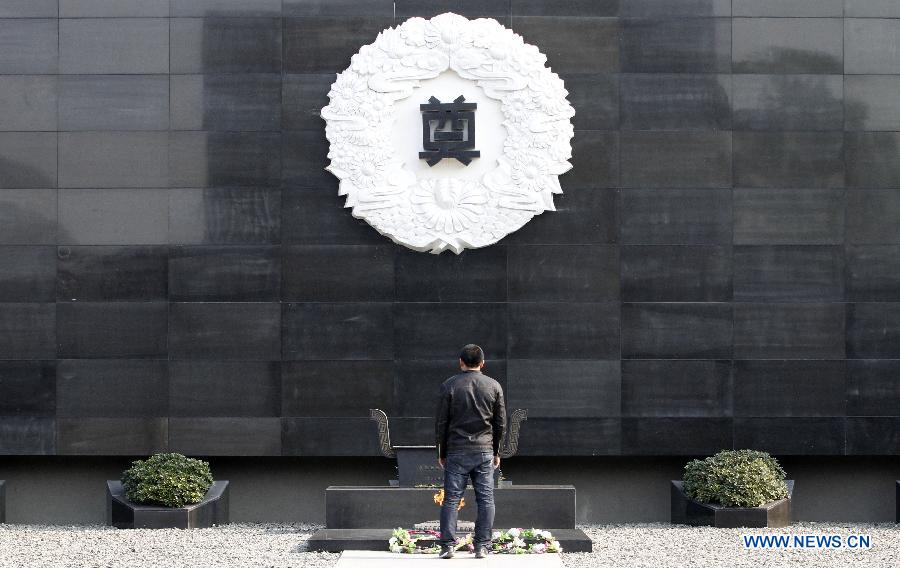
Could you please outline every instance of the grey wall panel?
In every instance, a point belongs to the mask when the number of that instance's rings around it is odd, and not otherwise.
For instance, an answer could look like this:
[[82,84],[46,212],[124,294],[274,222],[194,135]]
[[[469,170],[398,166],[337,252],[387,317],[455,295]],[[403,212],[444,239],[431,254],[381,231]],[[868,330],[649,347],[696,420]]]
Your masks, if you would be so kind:
[[95,18],[112,17],[169,17],[169,8],[167,0],[59,0],[59,17],[64,18],[86,18],[91,17]]
[[733,75],[733,98],[734,128],[744,130],[842,130],[845,115],[843,77],[839,75],[799,75],[795,74],[769,75]]
[[256,130],[278,130],[281,126],[281,108],[282,80],[279,74],[216,74],[212,75],[175,75],[171,77],[171,125],[174,130],[218,130],[231,131]]
[[57,251],[56,297],[58,301],[167,300],[168,252],[165,246],[61,246]]
[[865,303],[852,303],[847,305],[847,358],[893,359],[900,358],[900,324],[896,318],[900,310],[900,304],[895,303],[867,302]]
[[57,370],[57,416],[61,418],[136,418],[163,417],[169,414],[168,396],[169,390],[167,361],[158,360],[95,359],[61,360]]
[[705,302],[730,301],[732,296],[732,252],[730,247],[669,245],[623,246],[621,263],[622,299],[628,302]]
[[893,417],[848,418],[846,427],[847,437],[847,454],[854,455],[896,455],[900,449],[900,419]]
[[0,359],[54,359],[56,350],[56,314],[55,303],[0,303]]
[[530,420],[520,436],[518,456],[560,456],[569,455],[592,456],[613,456],[622,454],[622,420],[617,418],[536,418]]
[[0,416],[54,416],[56,407],[56,361],[0,361]]
[[854,301],[900,301],[900,246],[894,245],[851,245],[846,248],[847,276],[847,299]]
[[127,188],[166,187],[168,183],[168,164],[169,140],[167,132],[64,132],[59,134],[59,183],[62,188]]
[[724,132],[623,132],[621,138],[621,185],[627,188],[647,187],[652,188],[721,188],[730,187],[732,183],[732,133]]
[[281,192],[276,189],[240,188],[192,188],[188,189],[174,189],[168,192],[168,241],[173,244],[278,244],[281,240]]
[[281,2],[277,0],[171,0],[171,17],[212,17],[217,16],[240,17],[269,16],[281,16]]
[[29,416],[1,416],[0,421],[0,455],[52,455],[57,453],[57,446],[55,432],[55,422],[53,418]]
[[732,373],[730,361],[702,360],[681,361],[669,360],[622,360],[622,415],[633,417],[730,417],[732,410]]
[[[393,417],[396,411],[393,403],[394,391],[394,363],[390,361],[359,360],[355,361],[305,361],[283,362],[281,380],[282,389],[279,395],[281,406],[277,415],[286,416],[368,416],[370,408],[380,408]],[[341,396],[334,396],[334,391],[320,388],[322,384],[329,384],[341,391]],[[421,388],[409,388],[410,393],[421,392]],[[430,394],[436,398],[437,389],[436,385]]]
[[527,408],[529,419],[541,417],[603,417],[618,416],[620,412],[621,371],[619,361],[562,360],[550,361],[539,359],[510,359],[507,364],[508,374],[505,389],[508,411],[517,408]]
[[889,131],[900,130],[900,101],[895,95],[900,89],[900,76],[894,75],[846,75],[844,79],[845,107],[845,129],[850,130]]
[[57,77],[49,75],[9,75],[0,77],[0,131],[52,131],[57,129],[57,114],[56,109],[58,92],[57,85]]
[[171,18],[170,23],[170,40],[171,72],[180,74],[195,73],[279,73],[282,69],[282,21],[277,18]]
[[900,132],[852,132],[845,135],[845,145],[846,181],[848,187],[861,188],[895,188],[900,187]]
[[385,334],[384,330],[394,328],[394,316],[389,303],[345,303],[283,303],[282,356],[283,360],[331,360],[358,359],[391,360],[394,352],[394,334]]
[[639,455],[695,455],[712,454],[732,446],[732,418],[695,418],[691,417],[641,418],[627,418],[622,419],[622,454]]
[[844,186],[844,135],[839,132],[734,132],[734,182],[736,186],[758,187],[838,188]]
[[282,354],[279,334],[281,327],[279,304],[274,302],[208,303],[203,302],[177,303],[171,302],[169,308],[168,348],[172,359],[276,360]]
[[[432,415],[436,408],[442,383],[452,376],[460,372],[458,361],[451,358],[429,359],[418,359],[408,358],[405,354],[401,354],[393,363],[393,395],[386,408],[381,407],[389,416],[394,415],[405,417],[398,428],[399,435],[423,440],[426,444],[434,444],[434,427]],[[498,358],[489,349],[486,353],[484,373],[499,382],[507,397],[507,405],[511,404],[508,400],[508,360]],[[359,416],[368,415],[362,401],[357,404],[350,404],[348,409],[341,411],[331,411],[332,415],[352,414]],[[379,385],[382,374],[379,369],[370,380],[373,386]],[[335,403],[328,403],[323,408],[335,407]],[[391,424],[392,436],[395,428],[393,418]],[[514,407],[509,407],[507,412],[511,412]],[[400,441],[392,443],[412,443]]]
[[435,302],[431,303],[398,303],[394,305],[393,316],[394,332],[393,351],[395,358],[443,358],[449,352],[455,356],[460,347],[468,343],[476,343],[488,349],[492,358],[505,358],[507,342],[507,314],[514,306],[501,303],[467,303]]
[[900,244],[900,224],[895,222],[900,214],[900,191],[896,190],[876,191],[855,191],[848,191],[847,200],[847,243],[862,244]]
[[59,28],[58,21],[54,19],[0,19],[0,74],[52,74],[58,71],[59,55]]
[[279,416],[281,412],[281,363],[272,361],[180,360],[169,362],[168,411],[171,416],[196,417],[233,417]]
[[[395,277],[394,251],[388,246],[344,245],[298,245],[284,248],[282,252],[283,288],[281,298],[292,301],[389,301],[394,299]],[[428,290],[430,286],[414,286],[416,290]],[[410,271],[416,274],[423,273]]]
[[777,17],[842,17],[844,9],[844,0],[733,0],[733,15],[756,17],[764,16]]
[[320,116],[321,109],[329,103],[328,95],[334,78],[329,74],[283,74],[282,79],[282,90],[280,106],[282,115],[281,127],[285,130],[314,130],[320,128],[324,125],[324,120]]
[[579,131],[572,142],[572,159],[584,163],[584,167],[579,170],[573,170],[559,179],[564,191],[588,188],[594,189],[615,187],[619,185],[619,133],[614,131]]
[[82,75],[60,77],[59,89],[59,130],[167,130],[169,126],[169,76],[161,75],[106,75],[100,76]]
[[738,359],[842,359],[845,355],[844,330],[844,305],[837,303],[768,304],[758,303],[738,303],[734,309],[734,356]]
[[576,246],[514,246],[508,247],[508,288],[510,301],[571,301],[584,302],[617,301],[619,296],[619,256],[617,247],[592,245]]
[[58,419],[56,425],[57,453],[61,455],[121,455],[126,456],[147,455],[168,450],[168,418],[80,418],[78,419]]
[[169,55],[168,20],[163,18],[118,18],[102,19],[80,18],[76,19],[60,19],[59,24],[59,44],[60,48],[59,67],[60,73],[68,74],[89,73],[117,73],[124,74],[147,73],[167,73],[169,69]]
[[719,16],[732,16],[732,2],[728,0],[621,0],[619,12],[621,16],[652,17],[658,16],[679,17],[694,16],[698,17]]
[[734,300],[739,301],[840,301],[844,299],[844,251],[842,247],[832,246],[743,246],[734,248]]
[[282,418],[282,453],[287,456],[371,456],[380,455],[375,426],[368,418],[336,418],[298,417],[298,418]]
[[573,107],[578,109],[572,120],[575,130],[616,130],[619,126],[619,88],[620,82],[619,75],[610,73],[597,73],[595,74],[570,74],[561,76],[569,93],[567,97]]
[[351,56],[357,52],[360,46],[371,43],[381,30],[392,25],[392,18],[379,16],[348,18],[325,17],[297,18],[287,17],[283,19],[284,47],[284,55],[283,70],[288,73],[338,73],[349,65]]
[[[540,44],[550,66],[558,73],[603,73],[619,71],[619,44],[618,40],[619,22],[617,18],[597,18],[580,15],[576,17],[541,16],[537,17],[513,17],[512,29],[519,34],[529,43]],[[577,42],[581,47],[577,50],[570,49],[571,41]]]
[[618,303],[579,303],[569,302],[561,303],[543,302],[527,303],[523,302],[509,304],[509,330],[508,349],[510,357],[522,358],[573,359],[617,359],[619,354],[620,307]]
[[733,193],[734,199],[734,244],[843,244],[845,237],[845,195],[843,190],[773,189],[735,189]]
[[849,18],[892,17],[900,17],[900,5],[898,5],[892,0],[844,0],[844,15]]
[[617,190],[570,190],[562,195],[555,196],[554,201],[557,212],[536,216],[520,230],[506,237],[504,242],[519,244],[615,243],[617,239],[617,226],[618,212],[616,202]]
[[57,134],[50,132],[0,132],[0,188],[50,188],[57,187]]
[[703,189],[638,189],[622,191],[620,195],[621,220],[620,227],[622,244],[727,244],[732,242],[732,192],[728,190],[714,191]]
[[273,187],[279,186],[282,161],[281,148],[282,140],[279,132],[220,132],[192,131],[188,132],[171,132],[169,140],[168,171],[168,186],[175,187]]
[[900,32],[900,19],[854,19],[846,18],[844,22],[845,51],[844,72],[848,74],[895,74],[900,73],[900,54],[890,46],[896,45],[897,37]]
[[840,73],[843,69],[844,52],[842,38],[842,23],[840,19],[830,18],[734,18],[733,23],[733,68],[736,73]]
[[897,374],[900,369],[900,361],[894,360],[880,360],[861,359],[847,361],[847,416],[892,416],[900,401],[900,389],[896,389],[896,380]]
[[168,293],[171,300],[182,302],[196,301],[213,302],[217,301],[250,302],[276,301],[280,298],[281,270],[281,248],[269,246],[201,246],[180,246],[171,248],[168,261]]
[[60,303],[56,305],[57,331],[57,355],[61,358],[144,358],[163,359],[167,357],[167,306],[165,302],[78,302],[74,303]]
[[0,243],[7,244],[55,244],[57,236],[57,192],[53,189],[0,189]]
[[4,266],[4,272],[0,272],[0,297],[7,302],[51,302],[55,297],[56,264],[54,247],[44,246],[14,246],[0,245],[0,266]]
[[623,74],[620,87],[621,107],[621,128],[629,130],[729,130],[731,126],[731,103],[732,80],[730,75],[702,74],[670,74],[648,73],[644,74]]
[[58,16],[58,0],[6,0],[0,8],[0,18],[52,18]]
[[66,189],[59,196],[59,244],[98,245],[165,244],[167,240],[168,206],[168,194],[166,190],[144,188],[138,191],[131,189]]
[[174,417],[169,419],[169,447],[171,451],[188,454],[199,455],[252,456],[274,456],[281,455],[281,424],[279,418],[245,418],[239,417],[217,418],[188,418]]
[[677,18],[673,19],[621,19],[621,72],[648,73],[667,72],[671,73],[710,72],[727,73],[731,71],[732,23],[730,18]]
[[847,414],[847,390],[846,365],[844,361],[734,361],[734,388],[733,409],[735,417],[787,416],[791,417],[814,416],[843,416]]
[[[845,451],[845,441],[846,419],[841,418],[734,418],[734,448],[753,448],[774,454],[801,455],[842,455]],[[791,436],[783,435],[789,431]]]
[[635,303],[622,305],[622,359],[729,359],[732,353],[732,307],[726,303]]

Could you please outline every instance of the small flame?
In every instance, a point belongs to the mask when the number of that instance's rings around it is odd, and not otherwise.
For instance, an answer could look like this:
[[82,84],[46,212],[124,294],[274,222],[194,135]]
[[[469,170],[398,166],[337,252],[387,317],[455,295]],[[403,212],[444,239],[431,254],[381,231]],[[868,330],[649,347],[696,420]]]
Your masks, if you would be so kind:
[[[440,489],[438,492],[433,495],[433,502],[439,506],[443,505],[444,497],[444,489]],[[460,511],[465,505],[465,500],[463,496],[460,501],[458,508]]]

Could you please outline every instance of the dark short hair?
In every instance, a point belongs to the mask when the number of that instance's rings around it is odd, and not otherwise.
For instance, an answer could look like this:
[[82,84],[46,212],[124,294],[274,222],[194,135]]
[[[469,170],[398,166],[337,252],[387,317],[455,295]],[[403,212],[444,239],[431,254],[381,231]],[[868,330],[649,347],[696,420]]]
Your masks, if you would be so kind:
[[473,344],[468,344],[462,348],[459,354],[459,358],[467,368],[471,368],[478,367],[484,360],[484,352],[480,346]]

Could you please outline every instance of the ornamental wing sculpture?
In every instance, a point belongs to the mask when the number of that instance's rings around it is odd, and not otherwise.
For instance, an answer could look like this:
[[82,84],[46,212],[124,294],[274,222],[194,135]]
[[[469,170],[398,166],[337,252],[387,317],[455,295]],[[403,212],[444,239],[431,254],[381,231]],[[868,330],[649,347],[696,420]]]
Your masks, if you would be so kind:
[[517,453],[519,436],[521,423],[527,420],[527,410],[523,409],[516,409],[511,414],[508,422],[508,426],[500,445],[500,458],[508,458],[513,456]]
[[370,409],[370,419],[377,423],[380,448],[382,455],[387,458],[395,458],[396,454],[392,447],[390,440],[388,418],[386,413],[379,409]]

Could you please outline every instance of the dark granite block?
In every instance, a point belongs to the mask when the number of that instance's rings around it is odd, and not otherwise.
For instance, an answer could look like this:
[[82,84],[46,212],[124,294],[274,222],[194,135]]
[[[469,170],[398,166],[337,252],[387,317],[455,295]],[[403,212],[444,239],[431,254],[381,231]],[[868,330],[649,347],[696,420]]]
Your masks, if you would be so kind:
[[525,42],[539,46],[540,51],[547,56],[547,65],[558,73],[593,73],[616,72],[619,66],[619,21],[615,18],[586,17],[580,14],[576,17],[554,16],[513,17],[512,29],[523,37]]
[[836,246],[740,246],[734,248],[734,300],[739,301],[840,301],[844,299],[844,248]]
[[622,421],[618,418],[548,418],[531,418],[523,427],[520,436],[518,456],[598,456],[621,455]]
[[0,420],[0,455],[53,455],[57,453],[57,446],[55,432],[55,419],[48,417],[24,416],[2,416]]
[[900,361],[894,360],[848,360],[847,365],[847,416],[896,416],[900,407],[900,391],[897,387],[900,374]]
[[711,455],[723,449],[730,449],[732,445],[732,418],[653,418],[622,418],[622,454],[627,455]]
[[[360,551],[365,550],[384,551],[384,543],[392,536],[392,529],[321,529],[309,537],[308,544],[308,550],[313,551],[342,552],[346,550]],[[553,536],[559,541],[562,548],[567,552],[591,552],[593,545],[589,537],[580,529],[551,529]]]
[[281,409],[281,392],[280,363],[263,361],[173,361],[169,363],[169,415],[181,417],[254,417],[279,416]]
[[[370,408],[380,408],[391,416],[393,412],[394,367],[392,361],[295,361],[284,363],[282,369],[281,416],[307,416],[330,417],[347,416],[368,417]],[[432,412],[431,403],[428,407],[428,412]]]
[[276,186],[280,183],[281,163],[281,135],[276,132],[172,132],[169,144],[169,185],[175,187],[246,186],[256,187]]
[[321,109],[329,103],[328,94],[334,79],[333,74],[285,74],[282,78],[282,94],[281,98],[282,126],[283,130],[316,130],[323,127],[324,121],[320,116]]
[[167,354],[167,304],[163,302],[79,302],[75,303],[60,303],[56,305],[58,356],[62,358],[165,358]]
[[68,189],[60,193],[58,201],[59,213],[59,243],[78,245],[114,245],[163,244],[167,243],[168,192],[161,189],[142,189],[138,191],[131,189]]
[[878,303],[872,302],[847,304],[846,346],[847,345],[847,358],[895,359],[900,358],[900,303]]
[[174,417],[169,419],[169,447],[170,451],[191,455],[244,456],[281,456],[281,419],[276,417],[239,418],[235,417],[219,418],[178,418]]
[[843,68],[842,20],[831,18],[735,18],[733,25],[733,68],[736,73],[840,73]]
[[572,141],[572,158],[573,170],[560,177],[560,182],[564,191],[568,192],[574,189],[584,189],[611,188],[619,185],[619,133],[614,131],[579,131]]
[[283,160],[281,174],[285,189],[315,189],[321,192],[326,192],[332,187],[337,187],[337,179],[325,169],[329,162],[327,158],[329,146],[323,129],[300,131],[286,131],[282,133],[282,150]]
[[788,497],[755,507],[728,507],[713,503],[702,503],[690,498],[685,494],[682,481],[671,480],[671,523],[697,526],[711,526],[719,528],[756,527],[788,527],[791,523],[791,499],[794,480],[786,480]]
[[731,365],[729,361],[630,360],[622,362],[622,403],[621,408],[623,416],[644,417],[725,417],[731,415],[732,393]]
[[208,188],[204,189],[174,189],[169,192],[169,204],[168,240],[174,244],[278,244],[281,238],[281,210],[280,191],[275,189],[230,188]]
[[169,126],[169,77],[165,75],[78,75],[59,77],[59,129],[64,130],[167,130]]
[[309,17],[309,16],[374,16],[393,17],[395,1],[390,0],[283,0],[283,16]]
[[398,301],[430,302],[484,302],[505,301],[507,297],[507,247],[496,245],[488,248],[467,250],[461,255],[444,254],[438,255],[425,254],[395,246],[396,293]]
[[[423,443],[434,444],[434,420],[441,384],[450,377],[459,373],[459,365],[455,352],[449,352],[439,359],[396,359],[393,363],[393,404],[394,414],[407,417],[426,417],[427,426]],[[483,373],[498,381],[504,389],[507,399],[508,414],[515,408],[509,400],[507,376],[508,360],[498,359],[488,350]],[[393,444],[412,444],[412,440],[399,438],[395,441],[393,432],[397,430],[414,438],[418,438],[418,424],[410,425],[396,424],[390,412],[383,407],[379,407],[389,414],[392,439]]]
[[620,91],[621,103],[621,125],[623,129],[634,130],[729,130],[731,126],[731,76],[708,74],[656,74],[622,74]]
[[57,114],[56,110],[58,99],[57,77],[53,76],[6,75],[0,77],[0,131],[52,131],[57,129]]
[[390,301],[394,299],[394,251],[388,246],[307,245],[286,247],[283,251],[283,284],[282,299],[293,301]]
[[844,304],[811,303],[807,304],[774,304],[742,303],[734,305],[734,356],[738,359],[843,359],[845,354],[844,341]]
[[872,301],[900,301],[900,246],[894,245],[852,245],[847,247],[847,299],[859,302]]
[[839,132],[734,132],[734,182],[736,186],[758,187],[838,188],[844,186],[843,134]]
[[80,18],[59,20],[59,71],[65,74],[102,74],[167,73],[169,69],[169,21],[164,18],[129,18],[103,19]]
[[276,74],[221,74],[217,75],[171,75],[171,126],[173,130],[209,130],[232,131],[279,130],[281,125],[281,105],[282,83],[281,76]]
[[282,347],[284,360],[302,360],[391,359],[394,349],[394,335],[389,332],[395,326],[390,303],[292,303],[283,305]]
[[603,417],[618,416],[620,412],[620,361],[563,360],[549,361],[541,359],[514,359],[508,361],[508,376],[505,389],[508,411],[517,408],[527,409],[529,421],[522,429],[529,429],[531,419],[545,417]]
[[597,245],[572,245],[558,246],[508,246],[509,301],[564,301],[587,302],[616,301],[619,296],[619,255],[617,247]]
[[277,301],[280,297],[281,265],[280,248],[269,246],[185,246],[170,248],[169,265],[169,298],[174,301],[229,301],[240,302],[263,301]]
[[0,188],[51,188],[57,186],[57,134],[52,132],[0,132]]
[[57,192],[53,189],[0,189],[0,243],[7,244],[55,244],[57,231]]
[[58,0],[6,0],[0,8],[0,18],[55,18],[58,14]]
[[847,132],[845,136],[846,183],[848,187],[861,188],[895,188],[900,187],[900,133],[894,132]]
[[734,448],[744,448],[763,451],[778,455],[844,455],[845,418],[784,418],[766,417],[764,418],[734,418]]
[[845,0],[844,5],[844,12],[846,17],[860,18],[891,17],[900,17],[900,5],[896,4],[893,0]]
[[565,86],[569,93],[567,98],[576,111],[572,121],[576,130],[616,130],[619,126],[619,76],[615,74],[571,74],[562,76]]
[[170,23],[171,73],[279,73],[282,69],[282,20],[278,18],[224,17],[220,18],[171,18]]
[[55,358],[56,326],[56,309],[54,303],[0,303],[0,359],[51,359]]
[[171,0],[171,16],[176,17],[245,17],[280,16],[282,12],[282,2],[277,0]]
[[844,6],[844,0],[734,0],[733,4],[734,16],[758,17],[762,16],[779,17],[835,17],[839,18],[843,16]]
[[165,0],[59,0],[59,16],[63,18],[86,18],[91,17],[102,18],[125,17],[167,17],[169,13],[169,3]]
[[612,17],[617,16],[621,0],[565,0],[561,2],[548,2],[544,0],[511,0],[511,11],[514,16],[559,16]]
[[282,418],[282,438],[283,456],[372,456],[381,455],[378,445],[377,426],[368,418],[343,418],[298,417],[294,418]]
[[54,19],[0,19],[0,35],[3,39],[4,48],[0,53],[0,74],[49,74],[56,73],[58,69],[59,38],[58,21]]
[[56,361],[0,361],[0,416],[54,416],[56,405]]
[[167,132],[60,132],[59,137],[59,186],[69,188],[133,188],[166,187],[168,182],[168,166],[169,140]]
[[703,302],[730,301],[732,293],[732,256],[730,247],[669,245],[633,246],[622,246],[622,299],[629,302]]
[[518,231],[507,237],[504,242],[512,244],[562,244],[579,243],[590,244],[615,243],[617,238],[616,190],[571,190],[564,194],[554,196],[556,211],[536,216]]
[[845,195],[843,190],[773,189],[735,189],[733,193],[734,221],[734,244],[843,244],[844,238]]
[[900,212],[900,191],[896,190],[886,191],[847,191],[847,242],[857,244],[900,244],[900,225],[896,221]]
[[731,72],[732,23],[730,18],[687,18],[683,19],[624,19],[620,20],[621,32],[621,71],[626,72],[643,72],[650,73]]
[[66,419],[57,419],[57,443],[59,455],[93,455],[108,456],[119,455],[124,456],[147,455],[168,450],[168,418],[88,418]]
[[846,431],[847,437],[846,454],[851,455],[884,455],[895,456],[900,450],[900,418],[894,417],[873,417],[871,418],[848,418]]
[[559,303],[543,302],[539,303],[517,303],[509,305],[509,339],[508,348],[509,356],[522,359],[531,358],[558,359],[617,359],[619,355],[620,306],[616,303]]
[[900,130],[900,99],[893,95],[900,90],[900,76],[894,75],[849,75],[844,77],[845,116],[844,122],[846,130],[887,131],[895,131]]
[[844,66],[844,72],[848,74],[895,74],[900,73],[900,55],[895,48],[897,35],[900,31],[900,20],[896,19],[899,14],[894,14],[894,19],[882,18],[874,19],[855,19],[847,18],[844,22],[843,34],[845,47]]
[[489,358],[505,359],[507,351],[507,305],[496,303],[399,303],[394,306],[394,332],[393,355],[398,358],[452,358],[464,344],[473,343],[483,346]]
[[385,15],[373,16],[357,16],[351,17],[309,17],[299,18],[287,17],[283,18],[284,32],[284,71],[288,73],[333,73],[342,71],[349,65],[351,56],[356,53],[361,45],[372,43],[380,31],[392,25],[392,18]]
[[646,304],[622,304],[622,357],[633,359],[654,359],[658,358],[695,359],[730,358],[732,350],[731,342],[732,332],[732,308],[730,304],[714,303],[646,303]]
[[57,371],[57,416],[61,418],[96,418],[101,417],[136,418],[166,417],[169,412],[168,397],[169,389],[167,361],[154,360],[97,360],[60,360]]
[[843,77],[839,75],[733,75],[733,94],[734,129],[745,130],[842,130],[844,118]]
[[[428,487],[351,487],[329,486],[325,493],[326,525],[329,529],[348,529],[404,527],[427,521],[440,514],[440,507],[434,503],[433,496],[436,490]],[[495,519],[495,526],[522,526],[575,528],[575,489],[572,485],[515,486],[493,489],[497,513]],[[472,522],[477,514],[477,508],[470,505],[460,510],[459,519]],[[475,503],[474,490],[468,489],[463,497],[469,505]]]
[[621,181],[623,187],[637,188],[658,187],[687,188],[707,188],[730,187],[732,182],[732,132],[623,132],[621,140]]
[[168,252],[167,247],[155,246],[130,246],[126,247],[108,246],[61,246],[57,251],[56,299],[62,301],[165,300],[167,296]]
[[0,297],[5,302],[46,302],[55,300],[56,256],[54,247],[48,246],[0,246]]
[[734,393],[733,404],[734,416],[749,417],[781,416],[786,417],[819,416],[846,416],[846,365],[844,361],[734,361]]
[[657,189],[651,190],[628,190],[620,192],[621,208],[621,239],[623,244],[730,244],[732,240],[732,192],[688,189]]
[[685,17],[730,16],[732,8],[730,0],[620,0],[620,15],[636,17]]
[[128,500],[121,482],[113,480],[107,480],[107,524],[119,528],[160,529],[179,529],[206,528],[229,523],[228,481],[215,481],[202,500],[198,503],[178,508],[142,505],[135,504]]
[[169,352],[173,359],[279,360],[281,353],[280,337],[281,323],[281,306],[277,303],[169,303]]
[[284,223],[282,225],[282,243],[287,244],[315,244],[326,245],[349,244],[386,244],[390,242],[363,220],[354,218],[349,208],[344,208],[346,198],[338,195],[336,178],[332,178],[325,187],[307,191],[285,191],[282,196],[282,207]]
[[396,0],[395,5],[395,23],[399,24],[406,19],[415,16],[429,18],[448,12],[452,12],[471,19],[486,17],[495,18],[507,26],[510,12],[508,2],[483,2],[479,0]]

